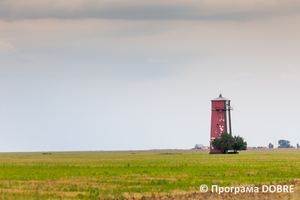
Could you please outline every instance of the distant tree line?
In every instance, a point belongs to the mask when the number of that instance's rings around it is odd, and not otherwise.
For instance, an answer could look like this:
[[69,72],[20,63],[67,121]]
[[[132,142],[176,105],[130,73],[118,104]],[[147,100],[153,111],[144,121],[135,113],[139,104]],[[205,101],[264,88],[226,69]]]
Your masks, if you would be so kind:
[[265,148],[261,146],[257,146],[259,147],[253,147],[253,149],[260,149]]
[[[278,147],[276,148],[296,148],[290,144],[290,141],[281,139],[281,140],[278,141]],[[274,145],[271,143],[269,143],[268,148],[274,148]],[[297,142],[297,148],[300,148],[300,146]]]

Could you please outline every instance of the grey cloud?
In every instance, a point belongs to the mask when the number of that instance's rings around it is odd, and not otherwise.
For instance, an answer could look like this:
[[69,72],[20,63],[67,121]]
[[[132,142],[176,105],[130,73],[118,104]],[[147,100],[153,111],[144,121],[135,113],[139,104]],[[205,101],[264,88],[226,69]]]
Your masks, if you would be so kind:
[[276,4],[272,2],[249,1],[245,1],[238,3],[235,1],[218,2],[217,0],[208,2],[202,1],[189,1],[184,3],[176,1],[166,1],[162,2],[156,1],[143,2],[139,1],[91,1],[64,1],[64,4],[57,1],[43,1],[39,2],[33,1],[9,0],[11,1],[3,0],[0,3],[0,17],[4,20],[9,21],[27,19],[56,18],[63,19],[93,18],[110,19],[143,20],[221,20],[238,21],[251,20],[270,17],[280,15],[288,15],[300,12],[299,2],[289,1],[283,1]]

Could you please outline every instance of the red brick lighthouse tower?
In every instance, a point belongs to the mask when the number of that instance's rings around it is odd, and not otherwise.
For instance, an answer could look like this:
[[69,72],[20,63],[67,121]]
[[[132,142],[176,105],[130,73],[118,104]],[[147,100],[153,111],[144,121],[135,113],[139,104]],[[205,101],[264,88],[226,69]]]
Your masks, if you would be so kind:
[[212,104],[211,124],[211,128],[210,147],[210,154],[217,154],[222,152],[213,148],[211,143],[214,138],[219,138],[223,132],[228,133],[232,135],[231,129],[231,125],[230,110],[232,110],[232,107],[230,107],[230,100],[223,98],[221,94],[220,94],[218,98],[211,100]]

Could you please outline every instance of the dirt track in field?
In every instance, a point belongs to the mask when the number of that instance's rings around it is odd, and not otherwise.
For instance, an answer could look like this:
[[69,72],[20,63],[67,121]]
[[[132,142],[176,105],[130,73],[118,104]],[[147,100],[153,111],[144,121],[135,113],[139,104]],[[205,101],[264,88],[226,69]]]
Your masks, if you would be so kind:
[[137,194],[136,196],[126,196],[125,194],[125,198],[129,200],[139,200],[137,199],[144,200],[180,200],[184,199],[193,200],[299,200],[300,196],[298,192],[292,193],[261,193],[263,192],[256,193],[241,193],[237,194],[231,193],[223,193],[219,195],[218,193],[207,192],[207,193],[196,192],[192,192],[188,193],[185,192],[181,194],[170,195],[148,196],[141,196]]

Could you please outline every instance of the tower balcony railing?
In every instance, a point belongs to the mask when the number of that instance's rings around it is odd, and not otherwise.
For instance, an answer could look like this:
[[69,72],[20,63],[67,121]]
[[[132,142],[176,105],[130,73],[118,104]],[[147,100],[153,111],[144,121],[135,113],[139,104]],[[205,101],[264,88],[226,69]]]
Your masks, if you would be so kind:
[[228,110],[233,110],[233,107],[229,106],[226,106],[226,108],[222,107],[217,107],[214,109],[218,111],[221,110],[223,111]]

